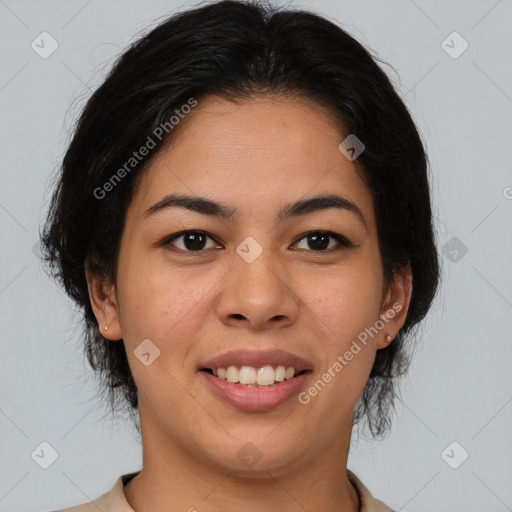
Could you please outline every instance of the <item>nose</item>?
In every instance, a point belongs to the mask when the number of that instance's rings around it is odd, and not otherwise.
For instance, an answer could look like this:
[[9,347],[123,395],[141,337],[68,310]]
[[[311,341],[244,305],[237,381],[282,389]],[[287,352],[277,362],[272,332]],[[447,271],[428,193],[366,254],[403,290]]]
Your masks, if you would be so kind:
[[257,330],[290,326],[296,321],[299,311],[300,301],[294,289],[293,277],[286,267],[284,262],[273,261],[271,251],[264,251],[256,260],[249,263],[236,253],[231,270],[226,275],[217,302],[217,313],[221,321],[226,325],[244,327]]

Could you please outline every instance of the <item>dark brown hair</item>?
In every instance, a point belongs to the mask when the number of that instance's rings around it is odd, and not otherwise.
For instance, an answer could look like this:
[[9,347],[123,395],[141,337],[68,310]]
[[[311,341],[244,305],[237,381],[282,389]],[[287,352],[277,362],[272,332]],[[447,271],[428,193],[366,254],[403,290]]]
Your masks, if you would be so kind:
[[356,406],[355,421],[365,417],[374,437],[383,434],[390,425],[390,409],[396,394],[396,378],[406,373],[409,362],[408,349],[414,328],[426,315],[437,291],[439,279],[439,263],[433,229],[426,153],[415,125],[406,107],[371,53],[340,27],[318,15],[301,10],[286,10],[261,3],[226,0],[195,8],[170,17],[132,44],[120,57],[102,84],[89,99],[78,120],[72,140],[65,155],[42,234],[43,255],[52,273],[83,312],[85,327],[85,347],[89,362],[99,374],[113,409],[125,403],[135,412],[138,404],[137,388],[130,371],[123,342],[112,342],[101,336],[90,303],[84,267],[86,260],[95,271],[115,282],[119,246],[127,209],[140,176],[165,142],[173,136],[172,129],[156,142],[157,147],[102,198],[95,194],[149,137],[192,97],[199,101],[207,95],[216,95],[233,100],[275,93],[304,97],[328,108],[348,134],[354,134],[365,143],[365,150],[356,161],[361,174],[373,196],[384,275],[388,283],[403,264],[410,263],[413,277],[413,292],[405,323],[389,347],[378,350],[368,383]]

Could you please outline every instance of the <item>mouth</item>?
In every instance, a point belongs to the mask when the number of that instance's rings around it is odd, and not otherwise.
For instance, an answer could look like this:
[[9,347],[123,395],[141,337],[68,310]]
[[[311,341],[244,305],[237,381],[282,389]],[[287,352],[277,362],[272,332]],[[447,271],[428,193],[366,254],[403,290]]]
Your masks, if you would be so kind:
[[313,366],[303,358],[279,349],[271,349],[263,351],[242,350],[227,352],[202,363],[198,368],[198,373],[204,377],[205,383],[215,396],[223,402],[239,410],[247,412],[261,412],[273,409],[287,402],[306,385],[310,375],[313,371]]
[[298,377],[306,373],[310,373],[312,371],[307,369],[301,370],[291,366],[277,365],[278,366],[267,365],[258,367],[245,365],[241,366],[232,365],[225,367],[207,368],[203,368],[199,371],[204,371],[217,378],[237,385],[249,387],[270,387]]

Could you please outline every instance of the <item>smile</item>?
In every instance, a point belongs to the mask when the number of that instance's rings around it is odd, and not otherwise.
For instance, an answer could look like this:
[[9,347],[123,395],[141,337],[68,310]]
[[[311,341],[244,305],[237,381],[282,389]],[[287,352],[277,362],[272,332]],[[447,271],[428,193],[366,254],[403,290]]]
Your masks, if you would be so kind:
[[254,387],[268,387],[291,379],[303,372],[297,370],[293,367],[286,367],[282,364],[275,367],[271,365],[267,365],[260,367],[248,366],[246,365],[239,367],[233,365],[226,367],[211,368],[204,369],[220,379],[236,384]]

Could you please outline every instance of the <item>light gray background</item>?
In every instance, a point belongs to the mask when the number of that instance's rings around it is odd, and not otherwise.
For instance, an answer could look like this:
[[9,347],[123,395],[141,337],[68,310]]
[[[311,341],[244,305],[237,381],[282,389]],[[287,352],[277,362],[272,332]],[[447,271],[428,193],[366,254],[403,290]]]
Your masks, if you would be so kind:
[[[397,70],[383,66],[401,93],[422,133],[432,165],[434,202],[441,251],[447,242],[451,253],[442,256],[445,282],[425,327],[409,377],[403,381],[404,404],[398,404],[398,418],[389,439],[377,443],[354,439],[348,465],[378,497],[398,511],[481,512],[512,510],[512,406],[511,341],[512,283],[511,262],[512,176],[509,151],[512,137],[511,1],[369,1],[311,0],[292,4],[313,10],[333,19]],[[135,430],[125,421],[111,423],[95,400],[95,381],[81,353],[79,319],[65,295],[43,274],[37,256],[37,231],[46,207],[42,201],[50,177],[63,155],[75,117],[116,57],[139,32],[169,13],[195,5],[176,1],[28,1],[0,0],[0,43],[2,62],[0,73],[0,173],[0,227],[1,231],[0,302],[2,335],[0,425],[0,511],[47,511],[88,501],[109,490],[119,475],[140,469],[141,453]],[[60,46],[48,59],[42,59],[30,46],[42,31],[48,31]],[[58,459],[46,470],[34,462],[30,454],[45,440],[58,452]],[[448,55],[440,43],[455,30],[470,44],[457,59]],[[460,444],[444,457],[454,465],[466,450],[470,457],[457,469],[452,469],[440,455],[453,440]],[[448,42],[457,51],[461,41]]]

